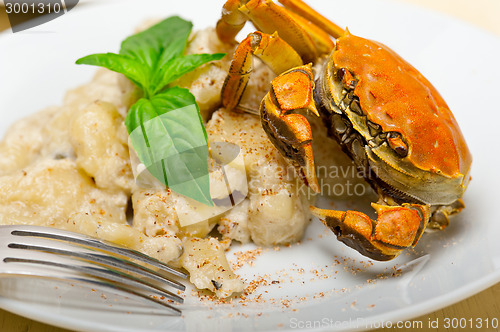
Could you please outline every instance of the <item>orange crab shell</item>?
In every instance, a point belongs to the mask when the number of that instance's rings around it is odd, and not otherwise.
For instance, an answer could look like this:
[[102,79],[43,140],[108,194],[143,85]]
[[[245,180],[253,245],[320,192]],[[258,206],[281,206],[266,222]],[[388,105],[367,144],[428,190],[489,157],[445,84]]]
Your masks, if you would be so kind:
[[344,68],[353,74],[358,81],[353,93],[359,98],[361,108],[366,114],[368,120],[380,125],[384,132],[399,132],[408,146],[408,154],[404,159],[411,164],[421,170],[442,175],[449,178],[455,178],[468,176],[472,158],[464,138],[454,117],[449,108],[439,93],[425,77],[393,51],[383,44],[355,36],[346,31],[345,35],[337,39],[336,48],[332,55],[332,59],[337,68]]

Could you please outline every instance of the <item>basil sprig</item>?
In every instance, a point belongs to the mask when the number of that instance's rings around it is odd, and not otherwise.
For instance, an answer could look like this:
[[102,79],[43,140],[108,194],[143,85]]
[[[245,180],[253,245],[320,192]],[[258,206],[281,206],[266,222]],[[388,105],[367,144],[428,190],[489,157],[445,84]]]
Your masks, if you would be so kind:
[[207,136],[195,97],[186,89],[168,85],[185,74],[208,62],[221,59],[225,53],[183,55],[192,29],[192,23],[175,16],[168,18],[146,30],[129,37],[122,42],[119,54],[111,53],[92,54],[78,59],[75,63],[99,66],[121,73],[137,85],[143,91],[143,96],[130,108],[125,121],[132,145],[140,160],[155,177],[170,189],[207,205],[214,206],[211,198],[208,174],[208,149]]

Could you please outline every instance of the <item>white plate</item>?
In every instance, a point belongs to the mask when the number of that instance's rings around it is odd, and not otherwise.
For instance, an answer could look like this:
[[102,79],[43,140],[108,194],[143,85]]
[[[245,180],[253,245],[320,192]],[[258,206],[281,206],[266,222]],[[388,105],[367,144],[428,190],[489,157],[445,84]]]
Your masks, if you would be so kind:
[[[216,305],[199,299],[188,291],[183,318],[166,317],[152,311],[139,302],[133,303],[123,297],[108,295],[107,299],[74,285],[49,285],[37,280],[31,286],[17,280],[5,280],[1,282],[0,308],[47,323],[80,331],[197,331],[228,330],[238,331],[307,329],[314,330],[365,329],[384,322],[411,319],[466,298],[500,281],[500,212],[496,198],[500,182],[496,169],[500,160],[493,145],[497,137],[500,110],[496,98],[498,91],[500,40],[485,32],[445,16],[397,3],[368,0],[344,1],[309,0],[311,4],[341,25],[348,25],[353,33],[379,40],[392,47],[430,79],[446,99],[460,124],[474,157],[473,179],[465,196],[466,208],[445,231],[425,235],[414,251],[409,252],[390,262],[368,264],[366,259],[341,244],[316,221],[309,229],[302,244],[276,251],[270,249],[257,258],[254,266],[248,266],[236,271],[249,280],[268,273],[271,279],[281,279],[282,283],[259,287],[253,295],[261,294],[264,300],[260,303]],[[7,32],[0,35],[0,110],[2,118],[0,132],[15,120],[52,104],[60,104],[65,91],[88,80],[95,70],[90,67],[73,65],[76,58],[89,53],[118,50],[120,42],[144,19],[150,17],[163,17],[178,13],[194,22],[196,29],[213,25],[219,15],[222,1],[123,1],[93,2],[79,5],[71,12],[42,26],[16,34]],[[92,305],[80,303],[81,297],[96,298]],[[314,269],[327,278],[314,278]]]

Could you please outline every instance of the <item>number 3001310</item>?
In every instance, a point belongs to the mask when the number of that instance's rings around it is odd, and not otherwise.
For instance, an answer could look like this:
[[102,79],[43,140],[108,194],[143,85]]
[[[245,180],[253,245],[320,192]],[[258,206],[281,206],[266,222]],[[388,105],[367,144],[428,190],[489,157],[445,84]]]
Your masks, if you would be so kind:
[[58,13],[63,9],[60,3],[56,2],[50,3],[52,2],[42,3],[43,2],[38,3],[30,2],[32,3],[22,2],[14,2],[16,3],[9,2],[5,2],[5,8],[7,14],[43,14]]

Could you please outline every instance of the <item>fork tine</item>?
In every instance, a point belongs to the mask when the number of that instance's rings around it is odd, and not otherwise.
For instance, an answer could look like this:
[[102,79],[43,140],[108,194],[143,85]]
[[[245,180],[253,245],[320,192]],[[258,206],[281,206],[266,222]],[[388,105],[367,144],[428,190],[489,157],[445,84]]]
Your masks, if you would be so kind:
[[95,238],[75,233],[53,228],[34,226],[19,226],[11,232],[12,235],[17,236],[39,237],[65,241],[106,251],[124,256],[132,259],[136,259],[170,273],[186,279],[187,275],[183,272],[176,269],[158,260],[144,254],[143,253]]
[[42,260],[27,258],[7,257],[2,260],[6,263],[26,263],[63,268],[87,274],[91,276],[107,280],[121,283],[132,287],[136,287],[149,290],[159,295],[181,303],[183,302],[183,298],[171,292],[153,284],[122,272],[111,268],[100,268],[92,266],[79,265],[61,262],[46,260]]
[[[186,274],[144,254],[90,237],[70,232],[50,228],[35,226],[19,226],[0,226],[0,242],[4,245],[0,247],[0,275],[24,275],[62,280],[71,280],[85,282],[119,290],[148,300],[167,308],[176,315],[180,315],[181,311],[173,306],[154,297],[148,296],[147,293],[155,294],[171,301],[183,303],[183,298],[164,288],[164,286],[171,286],[182,291],[185,290],[185,286],[174,280],[169,279],[164,273],[166,272],[186,278]],[[159,268],[159,272],[141,264],[144,263]]]
[[[78,272],[80,274],[63,274],[51,273],[48,271],[34,275],[26,269],[24,272],[17,269],[11,274],[21,275],[25,275],[55,279],[66,280],[72,280],[106,287],[107,288],[120,290],[126,293],[134,295],[160,305],[166,308],[175,315],[181,315],[182,311],[168,303],[164,302],[135,290],[129,286],[144,289],[141,282],[135,284],[131,282],[124,283],[119,277],[112,277],[113,271],[100,270],[91,267],[77,266],[50,261],[24,258],[7,257],[2,260],[7,264],[19,263],[24,264],[33,264],[43,266],[50,266]],[[167,291],[158,290],[154,289],[153,292],[163,297],[170,298],[172,294]]]
[[88,279],[80,278],[74,278],[74,280],[88,283],[113,289],[113,288],[117,288],[124,292],[129,293],[142,298],[146,300],[151,301],[166,308],[171,311],[174,315],[178,316],[182,315],[182,311],[179,309],[169,304],[159,300],[153,297],[151,297],[122,286],[108,283],[106,282]]
[[76,251],[70,251],[51,247],[30,245],[15,243],[9,243],[8,246],[10,248],[30,250],[42,251],[56,254],[69,257],[72,257],[88,261],[92,261],[100,264],[114,268],[124,269],[154,280],[164,284],[166,284],[182,291],[185,291],[185,285],[167,278],[159,273],[144,266],[125,260],[115,257],[92,253]]

